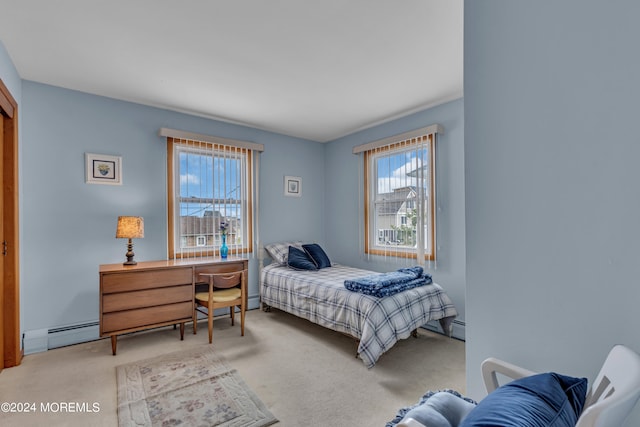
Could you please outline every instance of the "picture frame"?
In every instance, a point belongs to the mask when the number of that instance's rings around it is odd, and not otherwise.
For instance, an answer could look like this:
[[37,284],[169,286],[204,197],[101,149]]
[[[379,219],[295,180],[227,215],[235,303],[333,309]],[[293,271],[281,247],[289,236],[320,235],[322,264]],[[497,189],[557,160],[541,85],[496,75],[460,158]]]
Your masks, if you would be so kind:
[[297,197],[301,197],[302,193],[302,181],[301,177],[289,176],[284,176],[284,192],[285,196]]
[[90,153],[85,153],[86,169],[86,184],[122,185],[122,158],[123,157]]

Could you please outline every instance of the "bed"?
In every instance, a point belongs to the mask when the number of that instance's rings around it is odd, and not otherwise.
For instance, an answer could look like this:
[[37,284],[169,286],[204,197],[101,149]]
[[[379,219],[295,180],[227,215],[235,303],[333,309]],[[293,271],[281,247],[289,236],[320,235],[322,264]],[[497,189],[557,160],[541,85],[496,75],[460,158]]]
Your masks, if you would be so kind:
[[[265,246],[265,251],[260,251],[260,293],[263,309],[275,308],[308,320],[322,326],[351,336],[359,340],[357,354],[368,368],[373,367],[381,355],[390,349],[398,340],[407,338],[430,320],[438,320],[444,332],[450,335],[452,321],[458,314],[450,298],[439,284],[432,283],[380,298],[349,290],[344,285],[345,281],[375,274],[371,271],[346,266],[327,261],[322,268],[306,270],[291,268],[285,255],[288,245],[302,246],[300,242],[283,242]],[[264,267],[265,254],[272,258],[272,262]]]

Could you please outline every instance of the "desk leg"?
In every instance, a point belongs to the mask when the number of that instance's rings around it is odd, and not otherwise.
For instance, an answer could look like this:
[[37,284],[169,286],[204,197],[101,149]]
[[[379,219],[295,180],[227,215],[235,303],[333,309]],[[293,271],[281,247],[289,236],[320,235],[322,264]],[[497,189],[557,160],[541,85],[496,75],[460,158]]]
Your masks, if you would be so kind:
[[197,333],[197,312],[194,308],[193,317],[193,334],[196,335]]
[[185,324],[186,323],[182,322],[180,324],[180,337],[181,341],[184,340],[184,334]]
[[115,357],[116,354],[117,340],[117,335],[111,335],[111,339],[112,353]]

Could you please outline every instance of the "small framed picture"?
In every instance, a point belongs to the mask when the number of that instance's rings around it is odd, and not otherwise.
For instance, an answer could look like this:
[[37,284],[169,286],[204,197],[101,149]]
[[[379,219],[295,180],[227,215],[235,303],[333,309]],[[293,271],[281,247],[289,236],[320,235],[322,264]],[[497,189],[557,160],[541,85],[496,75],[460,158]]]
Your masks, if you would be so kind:
[[284,192],[285,196],[301,197],[302,191],[302,181],[300,177],[288,176],[284,176]]
[[93,184],[122,185],[122,172],[121,168],[122,158],[118,156],[103,155],[99,154],[85,153],[86,165],[86,183]]

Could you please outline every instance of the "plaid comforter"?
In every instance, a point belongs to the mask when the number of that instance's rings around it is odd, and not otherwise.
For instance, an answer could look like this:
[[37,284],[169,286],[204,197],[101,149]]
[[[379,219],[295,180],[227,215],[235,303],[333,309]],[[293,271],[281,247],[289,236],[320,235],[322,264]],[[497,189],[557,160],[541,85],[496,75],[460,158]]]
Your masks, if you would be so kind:
[[358,354],[368,368],[373,367],[381,355],[392,347],[398,340],[408,338],[412,331],[432,320],[439,320],[443,330],[448,333],[452,320],[457,316],[457,312],[451,300],[441,287],[435,283],[411,289],[389,296],[381,298],[347,290],[344,286],[344,280],[355,279],[372,274],[373,272],[355,268],[337,265],[315,271],[297,271],[281,265],[270,264],[262,269],[260,280],[262,302],[268,305],[293,314],[330,329],[348,334],[359,339]]

